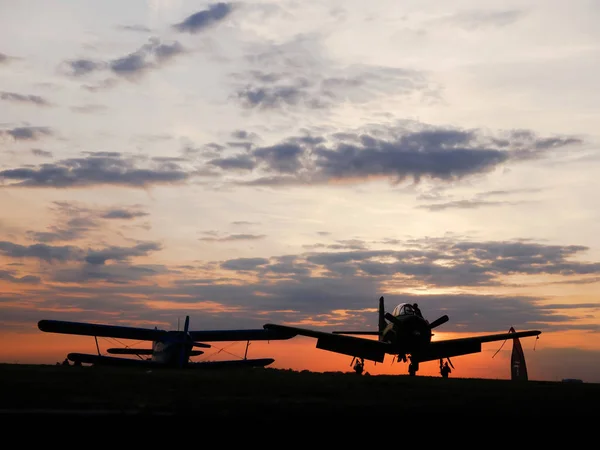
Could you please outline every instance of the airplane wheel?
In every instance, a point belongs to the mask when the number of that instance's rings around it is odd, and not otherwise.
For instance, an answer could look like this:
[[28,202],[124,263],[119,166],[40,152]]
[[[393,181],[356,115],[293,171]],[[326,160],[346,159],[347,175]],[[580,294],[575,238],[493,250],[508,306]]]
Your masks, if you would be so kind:
[[416,368],[412,365],[414,364],[409,364],[409,375],[411,376],[415,376],[416,374]]

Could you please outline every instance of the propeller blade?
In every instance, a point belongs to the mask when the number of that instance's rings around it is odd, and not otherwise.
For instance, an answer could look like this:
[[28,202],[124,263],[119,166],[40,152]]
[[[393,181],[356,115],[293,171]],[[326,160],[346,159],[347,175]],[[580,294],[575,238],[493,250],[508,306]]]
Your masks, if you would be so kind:
[[430,328],[432,329],[437,327],[445,323],[449,320],[449,317],[446,315],[440,317],[434,321],[430,323]]
[[183,335],[183,342],[180,343],[180,349],[179,368],[183,367],[185,363],[186,353],[186,346],[185,341],[187,338],[189,327],[189,315],[187,315],[185,321]]
[[193,342],[193,344],[191,344],[195,347],[206,348],[211,348],[211,345],[203,343],[197,342]]
[[398,326],[402,326],[402,324],[396,317],[389,313],[385,313],[385,319],[386,319],[391,322]]

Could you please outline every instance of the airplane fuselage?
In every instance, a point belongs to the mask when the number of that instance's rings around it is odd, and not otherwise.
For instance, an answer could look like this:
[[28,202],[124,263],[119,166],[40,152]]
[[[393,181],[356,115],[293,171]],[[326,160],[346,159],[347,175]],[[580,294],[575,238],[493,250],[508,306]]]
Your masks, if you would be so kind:
[[152,345],[152,353],[151,360],[165,365],[171,367],[182,367],[186,365],[189,360],[193,347],[191,339],[187,333],[177,332],[168,332],[166,340],[160,341],[154,341]]
[[411,354],[423,349],[431,342],[432,333],[428,323],[425,319],[417,315],[400,315],[395,317],[395,321],[386,325],[382,333],[381,341],[390,343],[398,350],[398,354]]

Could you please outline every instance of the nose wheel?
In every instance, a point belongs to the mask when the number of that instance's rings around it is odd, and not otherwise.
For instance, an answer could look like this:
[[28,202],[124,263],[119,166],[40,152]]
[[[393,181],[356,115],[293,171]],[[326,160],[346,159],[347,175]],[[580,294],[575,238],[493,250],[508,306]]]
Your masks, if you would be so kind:
[[413,362],[411,361],[408,368],[409,374],[411,376],[415,376],[419,368],[419,363],[417,362]]

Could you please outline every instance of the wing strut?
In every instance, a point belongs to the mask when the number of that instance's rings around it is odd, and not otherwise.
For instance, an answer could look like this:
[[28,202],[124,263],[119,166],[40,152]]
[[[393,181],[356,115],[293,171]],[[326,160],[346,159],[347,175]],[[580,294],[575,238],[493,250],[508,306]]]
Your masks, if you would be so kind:
[[94,336],[96,344],[98,355],[102,355],[101,354],[99,347],[98,340],[97,341],[97,336]]
[[248,339],[246,346],[244,357],[244,361],[245,360],[247,359],[247,355],[249,344],[250,346],[250,342]]

